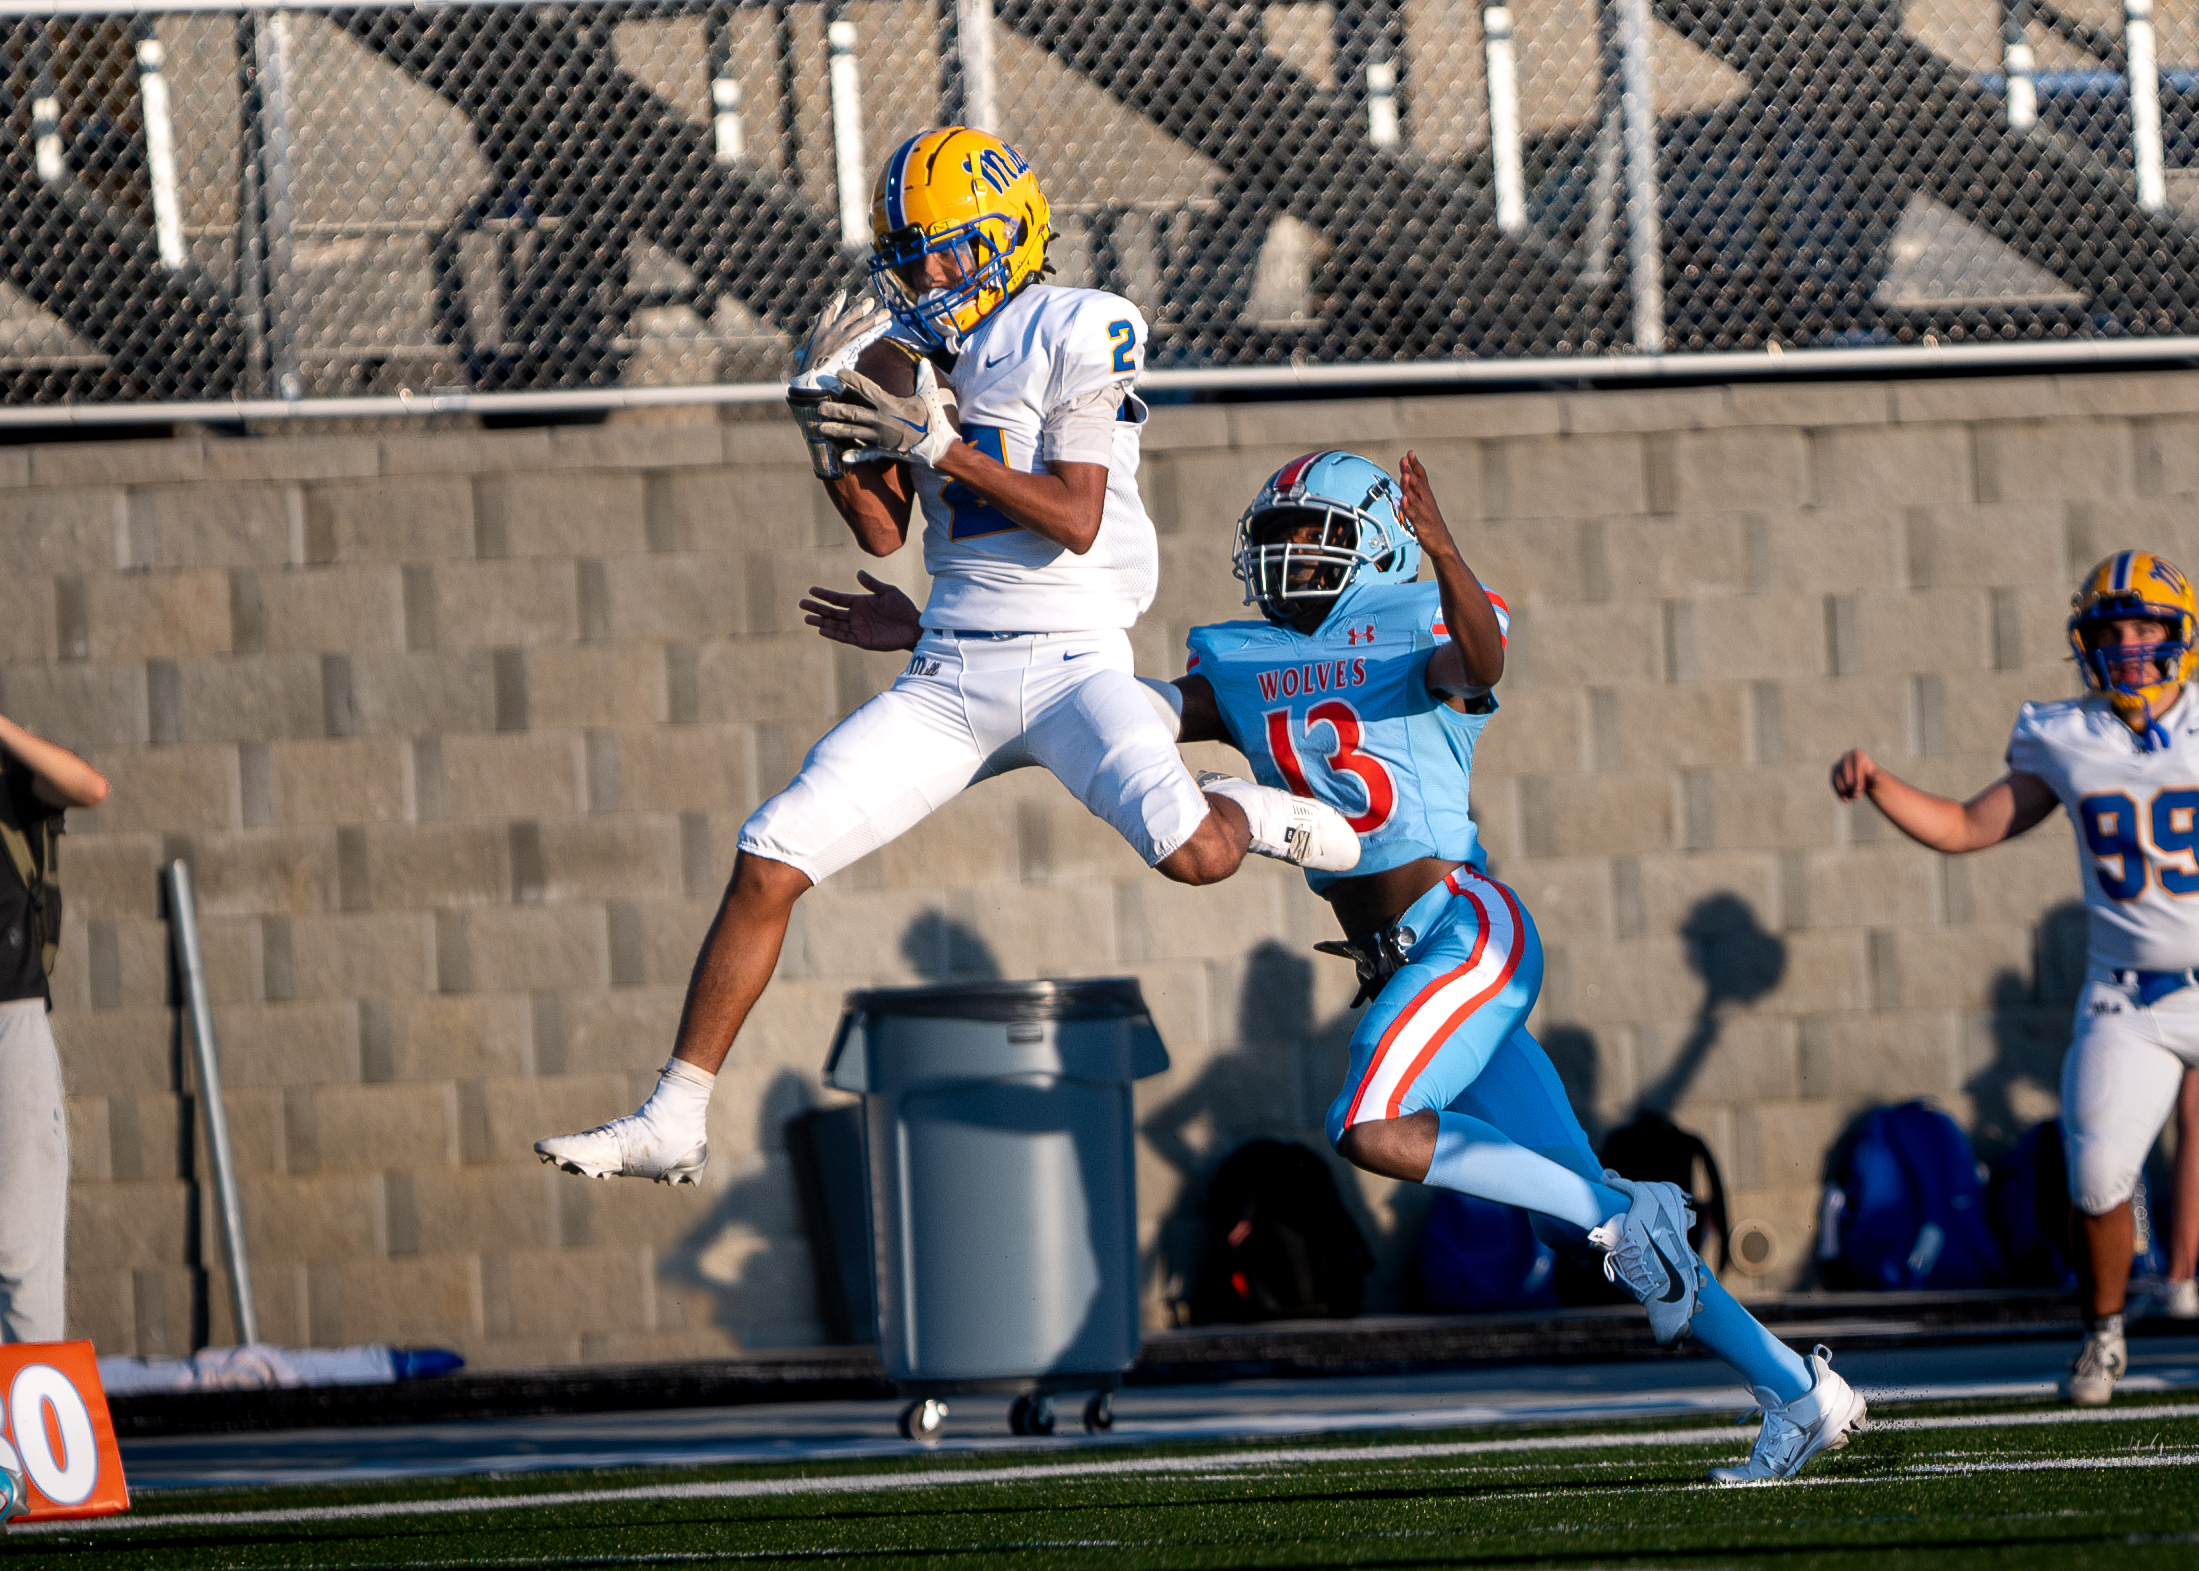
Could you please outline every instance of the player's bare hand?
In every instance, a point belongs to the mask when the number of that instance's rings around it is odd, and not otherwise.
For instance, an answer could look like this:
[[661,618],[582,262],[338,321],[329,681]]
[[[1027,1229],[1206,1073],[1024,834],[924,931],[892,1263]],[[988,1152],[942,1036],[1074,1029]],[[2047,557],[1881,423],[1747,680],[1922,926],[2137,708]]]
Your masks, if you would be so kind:
[[1831,770],[1831,786],[1836,795],[1843,800],[1852,801],[1864,795],[1881,770],[1867,752],[1861,749],[1851,749],[1838,759]]
[[919,610],[907,594],[893,585],[859,570],[858,581],[868,593],[857,594],[812,586],[810,597],[799,602],[806,621],[828,639],[867,650],[882,651],[913,649],[922,636]]
[[1415,453],[1407,451],[1401,465],[1403,515],[1406,522],[1414,531],[1424,550],[1439,554],[1456,554],[1457,549],[1434,496],[1426,469]]

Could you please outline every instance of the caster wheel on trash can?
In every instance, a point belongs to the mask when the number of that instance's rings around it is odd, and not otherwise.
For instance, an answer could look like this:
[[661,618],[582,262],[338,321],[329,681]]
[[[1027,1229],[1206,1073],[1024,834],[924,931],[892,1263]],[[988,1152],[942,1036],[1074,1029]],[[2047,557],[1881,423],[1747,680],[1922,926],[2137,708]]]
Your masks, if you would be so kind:
[[897,1423],[902,1438],[926,1444],[936,1443],[941,1437],[949,1410],[944,1402],[931,1398],[911,1402],[902,1409]]
[[1008,1415],[1008,1425],[1012,1434],[1042,1436],[1052,1434],[1056,1425],[1053,1398],[1044,1394],[1017,1396],[1012,1403]]
[[1112,1429],[1114,1421],[1110,1393],[1101,1392],[1093,1395],[1086,1404],[1083,1411],[1083,1426],[1087,1432],[1096,1434],[1108,1432]]

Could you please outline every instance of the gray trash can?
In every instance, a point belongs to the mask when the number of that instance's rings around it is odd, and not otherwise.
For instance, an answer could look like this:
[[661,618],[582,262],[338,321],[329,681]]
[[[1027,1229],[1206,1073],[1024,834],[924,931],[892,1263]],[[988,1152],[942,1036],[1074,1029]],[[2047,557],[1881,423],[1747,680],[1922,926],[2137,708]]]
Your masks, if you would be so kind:
[[1169,1061],[1134,978],[973,984],[856,992],[849,996],[826,1069],[829,1084],[863,1094],[878,1343],[887,1372],[910,1402],[901,1416],[905,1436],[936,1439],[950,1393],[984,1391],[1014,1394],[1008,1422],[1016,1433],[1051,1433],[1056,1391],[1095,1391],[1085,1410],[1086,1427],[1103,1430],[1113,1422],[1107,1394],[1137,1357],[1139,1335],[1132,1081],[1166,1070]]

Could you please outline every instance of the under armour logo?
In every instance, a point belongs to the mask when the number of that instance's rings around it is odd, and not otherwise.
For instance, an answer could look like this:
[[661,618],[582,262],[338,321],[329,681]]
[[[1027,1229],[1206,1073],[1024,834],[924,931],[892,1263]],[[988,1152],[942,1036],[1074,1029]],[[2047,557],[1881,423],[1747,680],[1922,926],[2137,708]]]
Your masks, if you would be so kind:
[[1347,630],[1347,644],[1354,646],[1363,641],[1372,643],[1376,636],[1376,625],[1370,621],[1363,629],[1351,628]]

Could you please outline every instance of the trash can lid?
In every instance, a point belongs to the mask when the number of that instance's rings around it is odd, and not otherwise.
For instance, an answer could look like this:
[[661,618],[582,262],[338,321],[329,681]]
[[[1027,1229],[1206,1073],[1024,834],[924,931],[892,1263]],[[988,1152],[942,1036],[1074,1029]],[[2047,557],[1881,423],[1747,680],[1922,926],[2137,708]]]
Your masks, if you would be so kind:
[[845,1001],[848,1014],[960,1019],[987,1022],[1117,1019],[1146,1016],[1149,1012],[1136,977],[955,983],[912,988],[876,989],[851,992]]

